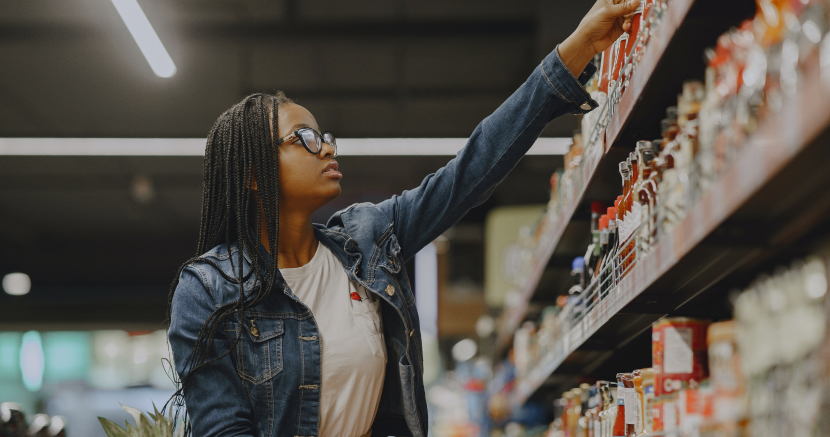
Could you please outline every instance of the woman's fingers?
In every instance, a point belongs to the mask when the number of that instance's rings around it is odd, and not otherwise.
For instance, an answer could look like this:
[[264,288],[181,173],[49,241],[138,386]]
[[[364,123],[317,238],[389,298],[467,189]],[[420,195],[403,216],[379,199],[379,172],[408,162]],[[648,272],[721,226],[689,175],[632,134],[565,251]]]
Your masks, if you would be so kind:
[[624,17],[627,15],[633,14],[638,8],[640,4],[640,0],[626,0],[609,7],[608,9],[612,16],[617,17]]

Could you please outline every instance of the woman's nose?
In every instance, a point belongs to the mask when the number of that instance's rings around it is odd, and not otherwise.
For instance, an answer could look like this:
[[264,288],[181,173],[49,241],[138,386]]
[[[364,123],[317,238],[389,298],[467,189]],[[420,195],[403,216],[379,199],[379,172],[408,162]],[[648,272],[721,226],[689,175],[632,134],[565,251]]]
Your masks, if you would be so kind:
[[331,145],[327,143],[322,143],[322,147],[320,153],[320,157],[325,159],[326,158],[331,158],[335,156],[335,148]]

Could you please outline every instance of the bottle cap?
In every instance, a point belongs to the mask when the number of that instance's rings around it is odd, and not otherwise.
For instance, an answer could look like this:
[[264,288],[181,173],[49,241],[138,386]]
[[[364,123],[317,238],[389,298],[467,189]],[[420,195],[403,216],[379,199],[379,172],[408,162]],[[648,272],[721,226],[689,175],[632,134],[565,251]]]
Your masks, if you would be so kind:
[[662,139],[653,140],[651,144],[653,153],[656,155],[660,152],[662,145]]
[[624,161],[622,162],[620,162],[618,166],[619,167],[619,171],[621,174],[621,175],[625,176],[625,174],[628,170],[628,167],[626,162]]
[[636,152],[631,152],[629,155],[629,161],[632,163],[634,163],[638,161],[638,156]]
[[607,229],[608,225],[608,217],[605,213],[600,217],[599,221],[599,225],[600,231]]
[[585,262],[584,257],[580,256],[573,259],[572,264],[572,270],[577,271],[584,270]]
[[609,218],[609,220],[615,220],[616,218],[617,207],[610,207],[608,208],[607,209],[607,214]]
[[600,214],[604,211],[605,207],[605,203],[598,201],[593,201],[591,204],[591,212]]
[[642,150],[646,150],[651,148],[651,141],[642,140],[641,141],[637,141],[635,150],[639,151]]

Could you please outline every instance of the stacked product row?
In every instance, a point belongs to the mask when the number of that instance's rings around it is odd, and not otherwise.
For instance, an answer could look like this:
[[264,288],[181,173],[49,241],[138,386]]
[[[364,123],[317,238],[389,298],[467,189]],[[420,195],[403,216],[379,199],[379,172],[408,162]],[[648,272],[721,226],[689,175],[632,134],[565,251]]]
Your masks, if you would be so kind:
[[[794,101],[796,86],[803,67],[821,56],[819,46],[830,47],[827,36],[829,3],[809,1],[760,1],[756,17],[723,35],[715,48],[707,51],[709,62],[704,83],[690,80],[684,84],[676,106],[668,107],[661,123],[661,138],[638,142],[626,161],[619,163],[623,193],[607,205],[597,201],[592,204],[591,241],[584,256],[573,260],[574,286],[552,306],[544,310],[538,324],[527,322],[515,332],[514,341],[517,370],[520,377],[540,362],[548,351],[568,333],[570,329],[606,297],[639,261],[694,208],[696,200],[709,189],[763,120],[777,114]],[[590,146],[585,144],[583,135],[576,135],[572,152],[566,158],[567,170],[554,174],[552,200],[546,217],[560,217],[551,213],[574,184],[569,176],[581,174],[582,158]],[[537,242],[545,239],[539,235],[552,228],[550,221],[543,221],[537,231]],[[601,92],[602,76],[588,84],[593,93]],[[659,19],[659,11],[666,7],[657,4],[649,15]],[[540,251],[526,243],[528,257]],[[612,73],[608,83],[616,84]]]
[[598,381],[593,384],[584,383],[568,392],[555,402],[556,418],[544,435],[552,437],[631,437],[652,435],[718,437],[745,436],[760,437],[790,435],[830,435],[830,421],[821,414],[830,408],[830,340],[828,335],[827,258],[812,257],[778,269],[772,276],[762,275],[735,300],[735,320],[715,323],[687,318],[666,318],[655,324],[652,330],[652,367],[616,374],[616,381]]
[[639,61],[646,49],[651,34],[661,21],[668,7],[667,0],[641,0],[641,5],[632,18],[632,25],[630,33],[624,33],[613,45],[595,58],[594,64],[600,66],[598,72],[586,87],[590,94],[600,105],[599,109],[585,115],[582,121],[582,130],[574,135],[573,144],[564,159],[564,167],[557,170],[551,177],[551,196],[547,210],[534,235],[520,235],[519,247],[525,252],[526,263],[521,263],[515,275],[518,286],[530,276],[530,270],[534,268],[533,260],[540,253],[540,249],[555,230],[558,221],[568,220],[566,209],[571,206],[576,194],[582,190],[585,173],[604,151],[601,136],[602,130],[634,72]]

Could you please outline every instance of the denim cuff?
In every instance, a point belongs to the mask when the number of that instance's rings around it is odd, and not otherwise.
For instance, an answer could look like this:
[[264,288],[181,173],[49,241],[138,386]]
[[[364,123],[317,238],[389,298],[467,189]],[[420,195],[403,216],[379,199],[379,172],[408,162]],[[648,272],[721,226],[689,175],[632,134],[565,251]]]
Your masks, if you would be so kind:
[[564,64],[559,55],[558,46],[542,61],[541,68],[543,74],[555,93],[572,106],[571,113],[577,114],[586,113],[598,107],[598,103],[594,101],[584,87],[596,72],[597,67],[590,63],[587,65],[578,78],[574,76]]

